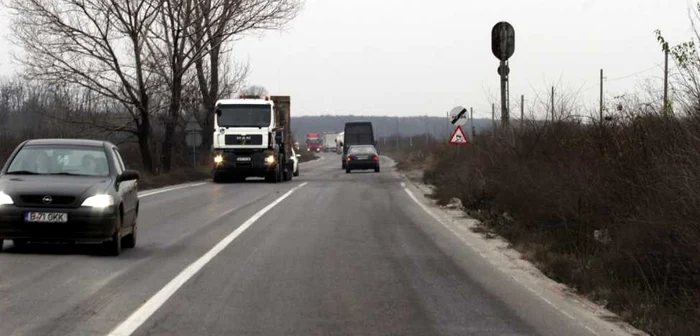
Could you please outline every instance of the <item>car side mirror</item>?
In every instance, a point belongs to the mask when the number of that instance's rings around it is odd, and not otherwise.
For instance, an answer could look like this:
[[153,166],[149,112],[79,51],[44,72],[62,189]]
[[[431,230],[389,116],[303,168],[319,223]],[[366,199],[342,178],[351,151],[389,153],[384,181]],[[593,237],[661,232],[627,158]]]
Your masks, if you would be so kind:
[[123,182],[125,181],[136,180],[140,179],[140,175],[137,171],[131,170],[126,170],[123,172],[117,178],[117,183]]
[[221,116],[222,112],[220,108],[217,107],[215,112],[217,116]]

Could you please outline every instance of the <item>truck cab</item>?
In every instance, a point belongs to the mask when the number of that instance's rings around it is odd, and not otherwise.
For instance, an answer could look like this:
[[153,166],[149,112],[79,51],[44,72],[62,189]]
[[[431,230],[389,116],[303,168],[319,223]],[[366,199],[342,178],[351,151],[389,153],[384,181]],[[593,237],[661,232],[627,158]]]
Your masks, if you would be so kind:
[[217,101],[212,148],[213,180],[218,182],[226,178],[241,181],[248,177],[263,177],[270,182],[277,182],[291,179],[293,171],[293,162],[291,158],[291,147],[289,129],[289,96],[274,96],[272,97],[241,97],[237,99],[226,99]]

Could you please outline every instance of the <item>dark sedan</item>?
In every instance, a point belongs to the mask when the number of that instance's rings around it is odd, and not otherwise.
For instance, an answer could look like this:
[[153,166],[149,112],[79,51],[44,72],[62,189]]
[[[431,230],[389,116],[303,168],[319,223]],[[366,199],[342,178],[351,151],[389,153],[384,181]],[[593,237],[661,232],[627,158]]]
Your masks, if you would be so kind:
[[374,169],[375,172],[380,172],[380,167],[378,153],[375,147],[371,145],[357,145],[349,147],[346,162],[346,173],[351,173],[352,170],[365,169],[363,170]]
[[120,255],[122,247],[133,248],[136,242],[138,206],[137,183],[140,174],[131,170],[127,170],[116,146],[108,142],[103,141],[72,139],[39,139],[25,141],[16,148],[0,172],[0,251],[5,240],[12,240],[15,246],[21,247],[29,242],[69,241],[74,242],[103,242],[108,255]]

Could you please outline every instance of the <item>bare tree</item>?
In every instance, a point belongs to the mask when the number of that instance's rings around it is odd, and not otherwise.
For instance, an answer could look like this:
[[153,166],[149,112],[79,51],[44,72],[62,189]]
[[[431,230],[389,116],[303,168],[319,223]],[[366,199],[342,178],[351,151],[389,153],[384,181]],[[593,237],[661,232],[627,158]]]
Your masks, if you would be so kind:
[[150,73],[144,63],[148,55],[144,47],[149,29],[156,19],[163,0],[8,0],[8,7],[14,11],[13,32],[19,44],[24,47],[25,54],[19,61],[26,66],[27,75],[47,82],[82,87],[119,103],[131,118],[126,124],[111,126],[115,130],[130,132],[137,136],[144,168],[151,173],[154,169],[149,143],[151,129],[149,97],[152,89],[150,85]]
[[194,40],[188,35],[193,31],[191,27],[197,22],[202,23],[201,12],[197,10],[197,0],[164,0],[159,11],[157,23],[151,26],[151,33],[147,44],[153,55],[152,66],[162,78],[168,88],[167,96],[168,102],[167,112],[163,116],[164,132],[161,147],[161,166],[166,173],[171,170],[173,152],[176,140],[176,128],[180,123],[182,118],[183,92],[187,73],[199,59],[209,51],[202,46],[207,44],[207,36],[199,43],[190,43]]
[[[226,43],[241,37],[245,33],[253,31],[279,29],[283,27],[294,18],[302,6],[303,0],[200,0],[198,8],[201,20],[193,25],[194,32],[190,35],[193,39],[192,44],[199,44],[208,50],[207,57],[196,61],[197,76],[202,97],[202,102],[206,118],[201,118],[200,122],[203,129],[203,143],[211,143],[213,132],[213,120],[215,103],[221,93],[220,86],[223,78],[219,72],[222,56],[227,54],[225,48]],[[232,78],[242,78],[248,71],[239,71]]]
[[239,94],[240,96],[257,97],[263,97],[269,94],[265,87],[256,85],[252,85],[244,88],[240,90]]

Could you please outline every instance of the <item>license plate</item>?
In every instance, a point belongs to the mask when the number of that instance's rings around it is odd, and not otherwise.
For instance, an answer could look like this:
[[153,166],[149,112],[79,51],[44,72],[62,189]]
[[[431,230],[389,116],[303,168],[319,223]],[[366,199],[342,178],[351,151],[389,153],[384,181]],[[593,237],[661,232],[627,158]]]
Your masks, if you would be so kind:
[[251,161],[251,158],[249,157],[237,157],[237,161]]
[[49,213],[43,212],[39,213],[35,212],[27,212],[24,219],[28,222],[33,222],[56,223],[67,223],[67,213]]
[[368,156],[357,156],[357,159],[360,160],[367,160],[368,158]]

